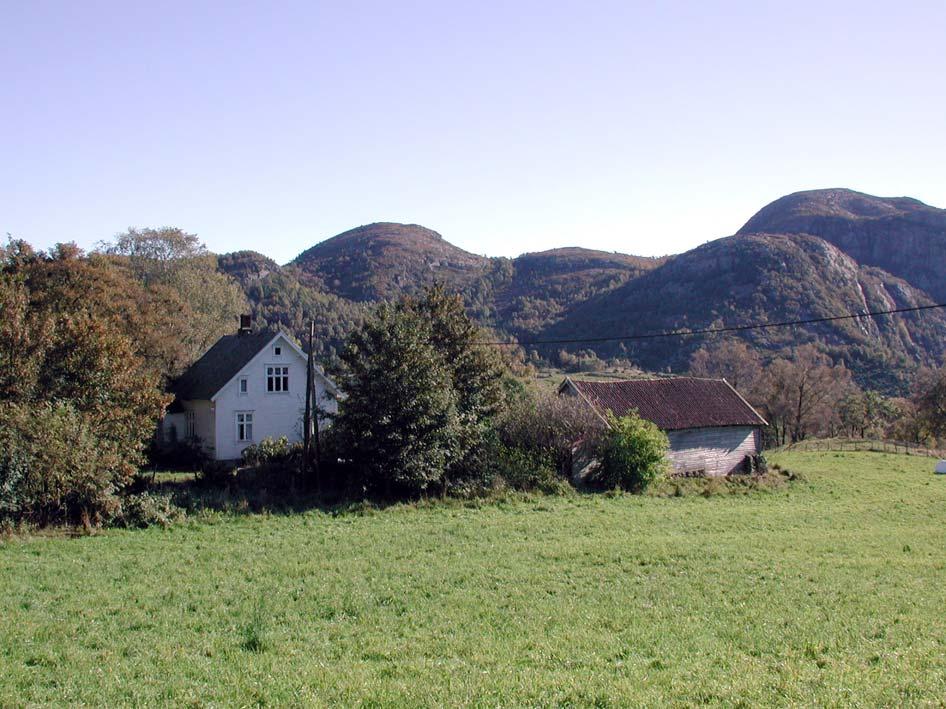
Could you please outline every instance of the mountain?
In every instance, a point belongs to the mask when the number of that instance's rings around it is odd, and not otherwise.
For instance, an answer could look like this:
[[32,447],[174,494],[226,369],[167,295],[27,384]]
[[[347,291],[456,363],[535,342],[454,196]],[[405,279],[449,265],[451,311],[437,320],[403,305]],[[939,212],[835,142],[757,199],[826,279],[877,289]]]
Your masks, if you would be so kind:
[[[584,302],[542,335],[547,339],[596,338],[627,334],[644,334],[681,329],[699,329],[828,317],[838,314],[931,304],[929,295],[883,270],[858,264],[853,258],[820,238],[807,235],[752,233],[719,239],[678,256],[627,284]],[[918,362],[932,364],[941,361],[946,347],[946,312],[930,311],[921,314],[896,317],[870,317],[801,326],[748,331],[741,336],[760,349],[772,353],[786,352],[801,343],[814,341],[850,366],[861,380],[893,391],[900,386],[899,376]],[[706,342],[706,338],[659,338],[594,344],[600,356],[623,355],[651,370],[684,370],[693,352]]]
[[502,328],[518,336],[535,336],[562,318],[569,310],[590,298],[613,289],[659,266],[666,258],[650,258],[571,247],[524,254],[512,260],[511,276],[497,291],[497,318]]
[[[437,282],[463,295],[469,312],[483,324],[522,341],[589,338],[593,341],[536,347],[553,360],[561,349],[593,351],[602,357],[622,355],[649,369],[681,371],[707,338],[658,338],[620,342],[592,340],[623,335],[804,319],[946,302],[946,280],[937,276],[946,266],[946,212],[908,198],[881,198],[842,189],[797,192],[772,202],[754,215],[736,235],[713,241],[675,257],[649,258],[573,247],[524,254],[514,259],[479,256],[454,246],[435,231],[413,224],[378,223],[358,227],[315,244],[283,267],[255,251],[220,255],[219,268],[240,281],[261,324],[283,324],[304,339],[308,320],[316,320],[318,354],[332,360],[348,331],[368,313],[372,302],[396,298]],[[907,375],[919,365],[939,365],[946,354],[946,311],[934,310],[912,315],[855,319],[738,333],[767,355],[786,354],[799,343],[812,341],[853,369],[863,385],[903,392]]]
[[878,267],[928,292],[938,302],[946,302],[946,279],[943,275],[946,264],[946,210],[938,209],[911,198],[881,198],[845,189],[827,189],[794,193],[774,201],[755,214],[738,233],[743,234],[759,232],[815,235],[831,243],[862,264]]
[[417,225],[375,223],[350,230],[319,243],[299,255],[289,265],[319,284],[322,289],[356,302],[388,300],[438,282],[465,296],[469,310],[484,323],[516,335],[533,335],[555,322],[571,307],[592,296],[618,286],[660,264],[664,260],[576,248],[564,248],[523,255],[515,259],[486,257],[472,254],[450,244],[439,233]]
[[340,296],[357,301],[388,300],[439,281],[452,290],[466,290],[487,272],[491,259],[469,253],[451,244],[435,231],[413,224],[376,223],[355,228],[321,242],[300,254],[290,263],[305,273],[320,279],[329,290]]

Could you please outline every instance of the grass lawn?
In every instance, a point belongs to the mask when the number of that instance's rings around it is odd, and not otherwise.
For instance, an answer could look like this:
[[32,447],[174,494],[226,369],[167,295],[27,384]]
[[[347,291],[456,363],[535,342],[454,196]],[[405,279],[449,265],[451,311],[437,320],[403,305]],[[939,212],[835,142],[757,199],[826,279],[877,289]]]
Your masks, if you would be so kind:
[[933,477],[931,459],[871,453],[791,453],[775,459],[806,478],[780,490],[735,496],[667,498],[577,495],[481,505],[398,506],[365,514],[207,515],[168,529],[112,531],[84,538],[13,538],[0,546],[0,706],[28,704],[562,705],[691,704],[943,705],[946,694],[946,476]]

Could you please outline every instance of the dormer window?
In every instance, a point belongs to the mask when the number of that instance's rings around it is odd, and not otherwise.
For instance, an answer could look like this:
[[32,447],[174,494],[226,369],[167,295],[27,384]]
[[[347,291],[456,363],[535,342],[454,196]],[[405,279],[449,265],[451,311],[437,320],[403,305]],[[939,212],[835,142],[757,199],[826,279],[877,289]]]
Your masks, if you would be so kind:
[[281,346],[277,345],[278,346],[274,346],[274,356],[280,356],[281,354]]
[[289,392],[289,367],[285,366],[266,366],[267,382],[267,392]]

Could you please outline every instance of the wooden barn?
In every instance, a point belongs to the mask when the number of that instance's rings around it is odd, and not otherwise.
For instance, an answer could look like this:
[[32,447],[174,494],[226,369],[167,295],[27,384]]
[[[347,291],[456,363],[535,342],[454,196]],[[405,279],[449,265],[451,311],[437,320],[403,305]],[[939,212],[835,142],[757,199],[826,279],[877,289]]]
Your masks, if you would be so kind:
[[761,452],[762,429],[767,423],[726,380],[680,377],[607,382],[599,381],[575,381],[567,377],[559,387],[559,395],[576,396],[593,408],[604,419],[608,411],[619,417],[635,409],[641,417],[653,422],[668,434],[670,446],[669,454],[672,475],[717,476],[739,471],[743,468],[747,456]]

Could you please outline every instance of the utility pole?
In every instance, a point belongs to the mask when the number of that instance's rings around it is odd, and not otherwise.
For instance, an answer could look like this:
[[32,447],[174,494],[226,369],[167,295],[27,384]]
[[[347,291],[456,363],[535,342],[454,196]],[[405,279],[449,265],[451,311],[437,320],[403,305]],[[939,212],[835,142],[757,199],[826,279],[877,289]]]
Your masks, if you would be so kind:
[[313,355],[314,321],[310,321],[308,341],[308,349],[306,379],[306,394],[305,401],[303,443],[303,459],[302,470],[304,479],[308,479],[311,463],[311,452],[313,424]]

